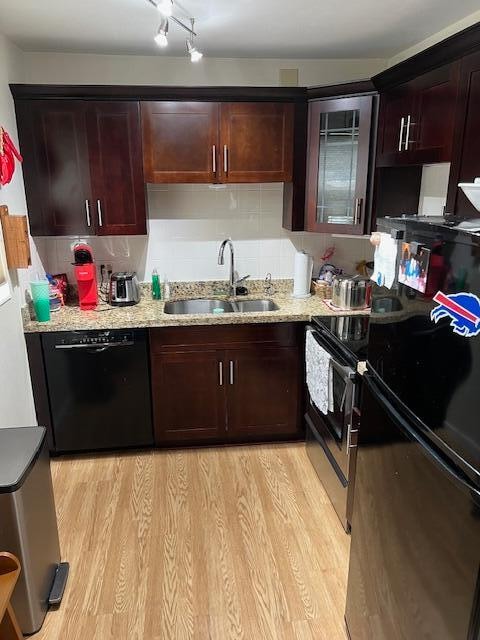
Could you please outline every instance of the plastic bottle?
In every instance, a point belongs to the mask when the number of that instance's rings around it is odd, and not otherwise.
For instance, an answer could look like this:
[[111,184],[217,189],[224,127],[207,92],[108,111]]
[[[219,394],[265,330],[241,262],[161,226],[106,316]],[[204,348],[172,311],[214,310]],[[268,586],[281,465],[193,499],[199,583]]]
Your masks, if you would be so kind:
[[163,296],[164,300],[169,300],[170,298],[170,284],[168,280],[166,275],[164,275],[163,292]]
[[153,268],[152,277],[152,298],[156,300],[160,300],[162,296],[161,295],[161,291],[160,282],[157,270]]

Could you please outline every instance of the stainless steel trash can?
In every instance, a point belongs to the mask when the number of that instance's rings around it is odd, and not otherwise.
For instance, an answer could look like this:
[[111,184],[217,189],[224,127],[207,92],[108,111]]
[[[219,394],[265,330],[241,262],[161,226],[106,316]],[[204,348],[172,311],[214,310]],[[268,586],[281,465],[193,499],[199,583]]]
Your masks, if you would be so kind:
[[0,550],[14,553],[20,561],[22,570],[13,595],[12,602],[23,634],[33,634],[41,628],[52,597],[57,604],[61,599],[69,567],[61,562],[59,542],[49,458],[46,443],[46,430],[42,427],[0,428]]

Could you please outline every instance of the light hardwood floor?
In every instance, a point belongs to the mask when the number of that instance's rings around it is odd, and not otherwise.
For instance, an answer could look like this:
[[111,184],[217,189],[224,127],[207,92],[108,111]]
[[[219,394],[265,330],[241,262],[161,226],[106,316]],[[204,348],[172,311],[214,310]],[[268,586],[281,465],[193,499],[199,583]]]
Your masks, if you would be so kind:
[[54,460],[52,466],[63,559],[71,562],[71,574],[61,609],[49,613],[43,628],[34,640],[329,640],[345,640],[343,619],[349,542],[307,458],[302,443],[225,448],[151,452]]

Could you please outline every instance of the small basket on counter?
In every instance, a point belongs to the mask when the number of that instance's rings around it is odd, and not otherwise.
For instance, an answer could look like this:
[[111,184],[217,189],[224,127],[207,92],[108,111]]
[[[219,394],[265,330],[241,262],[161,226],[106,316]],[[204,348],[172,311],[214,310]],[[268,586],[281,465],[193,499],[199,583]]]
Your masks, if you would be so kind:
[[311,294],[317,296],[322,299],[331,299],[332,295],[332,287],[327,281],[321,280],[312,280],[311,287]]

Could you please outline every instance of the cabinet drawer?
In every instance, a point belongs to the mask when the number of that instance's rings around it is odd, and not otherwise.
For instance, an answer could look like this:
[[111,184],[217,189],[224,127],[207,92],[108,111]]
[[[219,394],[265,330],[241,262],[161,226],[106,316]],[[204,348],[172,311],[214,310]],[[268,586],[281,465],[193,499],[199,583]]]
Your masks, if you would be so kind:
[[258,324],[182,327],[170,327],[150,329],[150,335],[151,349],[153,353],[159,353],[167,351],[185,351],[204,346],[210,350],[213,345],[217,348],[248,348],[256,344],[287,346],[294,346],[298,343],[302,329],[302,323],[275,323],[271,324]]

